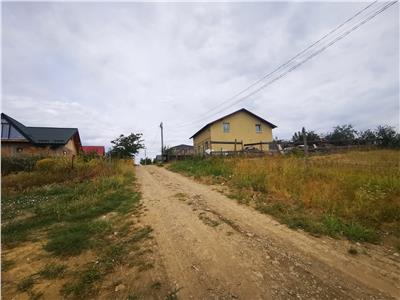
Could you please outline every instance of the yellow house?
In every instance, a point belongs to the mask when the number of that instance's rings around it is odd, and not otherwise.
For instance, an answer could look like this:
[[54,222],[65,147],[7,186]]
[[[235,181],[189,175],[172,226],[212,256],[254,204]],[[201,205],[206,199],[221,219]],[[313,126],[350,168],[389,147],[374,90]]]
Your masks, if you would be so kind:
[[206,152],[227,151],[238,151],[243,150],[246,144],[254,144],[253,147],[265,151],[269,149],[268,145],[259,143],[273,142],[272,129],[277,127],[277,126],[243,108],[209,123],[203,127],[192,136],[193,140],[194,150],[196,154],[202,154]]

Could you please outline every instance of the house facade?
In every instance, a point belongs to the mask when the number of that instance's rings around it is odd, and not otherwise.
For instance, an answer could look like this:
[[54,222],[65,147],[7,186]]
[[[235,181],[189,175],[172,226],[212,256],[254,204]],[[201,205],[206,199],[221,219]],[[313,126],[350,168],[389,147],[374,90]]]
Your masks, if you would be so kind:
[[81,142],[78,130],[77,128],[34,127],[28,127],[7,115],[3,113],[1,115],[1,155],[6,156],[34,155],[53,156],[70,156],[77,155],[81,149]]
[[[198,131],[192,136],[193,140],[194,150],[196,154],[200,154],[221,151],[236,151],[243,150],[243,146],[246,144],[253,144],[263,142],[265,143],[273,141],[272,130],[277,127],[277,126],[249,111],[245,109],[241,109],[207,124]],[[254,147],[263,151],[268,151],[269,149],[268,145],[255,145]]]

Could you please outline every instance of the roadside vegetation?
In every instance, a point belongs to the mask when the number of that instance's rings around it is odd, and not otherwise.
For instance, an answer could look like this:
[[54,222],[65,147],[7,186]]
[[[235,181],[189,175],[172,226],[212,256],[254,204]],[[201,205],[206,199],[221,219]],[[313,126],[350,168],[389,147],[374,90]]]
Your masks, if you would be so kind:
[[294,155],[259,158],[220,158],[196,159],[172,162],[169,166],[170,170],[182,173],[212,183],[217,183],[229,186],[228,196],[239,201],[253,206],[260,211],[271,215],[290,227],[303,229],[315,235],[328,235],[334,237],[346,236],[349,240],[376,243],[383,239],[390,244],[398,248],[400,244],[400,173],[399,162],[400,150],[372,150],[370,151],[351,151],[344,153],[310,157],[306,162],[304,157]]
[[[4,297],[12,298],[23,293],[33,299],[59,297],[87,299],[95,297],[104,292],[113,293],[108,298],[123,297],[133,292],[121,283],[128,278],[112,275],[115,271],[125,268],[139,278],[140,272],[152,268],[152,263],[146,251],[151,252],[150,246],[151,228],[142,226],[138,222],[142,210],[139,193],[135,184],[135,175],[132,160],[87,159],[83,157],[74,160],[46,158],[37,161],[30,170],[11,174],[2,177],[2,293]],[[151,289],[151,282],[147,287]]]

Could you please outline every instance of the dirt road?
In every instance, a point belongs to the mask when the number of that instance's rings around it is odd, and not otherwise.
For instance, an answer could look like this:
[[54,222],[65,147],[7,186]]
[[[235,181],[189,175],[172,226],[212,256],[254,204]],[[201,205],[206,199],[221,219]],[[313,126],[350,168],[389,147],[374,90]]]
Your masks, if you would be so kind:
[[176,286],[177,294],[180,299],[385,299],[400,298],[400,258],[377,246],[369,245],[355,245],[360,254],[354,255],[347,253],[351,242],[326,238],[314,238],[303,232],[291,230],[267,216],[227,198],[212,186],[203,185],[183,176],[155,166],[137,167],[137,175],[147,211],[143,221],[153,227],[159,254],[159,261],[165,270],[170,283]]

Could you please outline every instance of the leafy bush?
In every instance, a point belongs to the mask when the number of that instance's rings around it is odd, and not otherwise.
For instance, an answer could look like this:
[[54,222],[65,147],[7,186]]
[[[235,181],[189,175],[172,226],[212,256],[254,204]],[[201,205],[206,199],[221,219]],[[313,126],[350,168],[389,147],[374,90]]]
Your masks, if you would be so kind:
[[16,157],[2,157],[1,160],[1,172],[2,176],[8,175],[8,174],[22,171],[26,171],[29,172],[33,170],[35,166],[37,161],[41,160],[44,157],[38,156],[20,156]]

